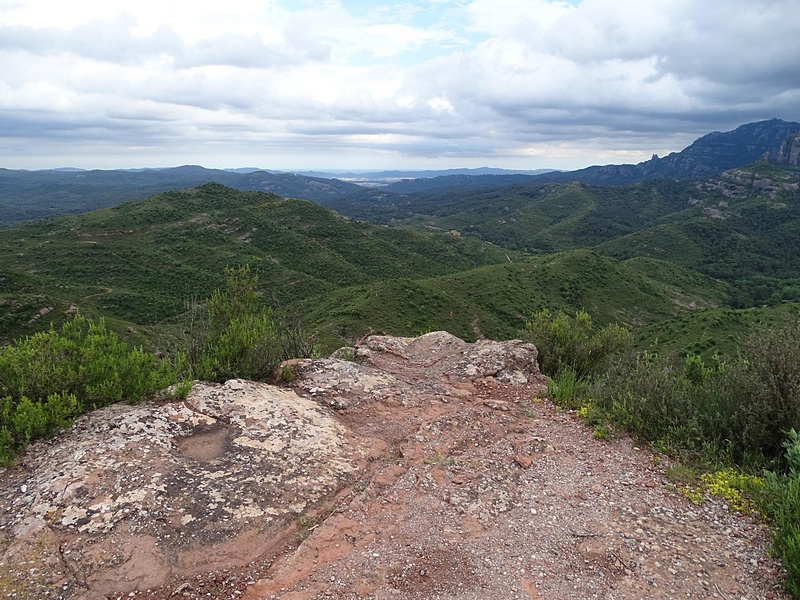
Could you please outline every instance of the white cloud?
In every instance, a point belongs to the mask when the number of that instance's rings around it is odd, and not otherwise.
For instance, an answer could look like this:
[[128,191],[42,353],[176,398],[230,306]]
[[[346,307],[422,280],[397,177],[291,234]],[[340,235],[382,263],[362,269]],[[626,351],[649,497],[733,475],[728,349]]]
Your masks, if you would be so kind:
[[432,109],[437,113],[455,114],[455,109],[450,101],[445,97],[441,96],[437,96],[430,99],[427,104]]
[[466,12],[470,19],[469,29],[496,37],[517,36],[537,37],[541,32],[553,27],[563,18],[576,9],[567,2],[562,2],[542,0],[474,0],[466,6]]
[[373,151],[387,168],[442,157],[442,166],[488,162],[517,167],[579,167],[609,156],[634,160],[678,149],[705,132],[763,118],[800,119],[800,38],[795,31],[797,11],[795,0],[754,0],[733,6],[728,0],[584,0],[580,3],[540,0],[426,0],[386,3],[357,1],[239,0],[186,7],[153,0],[80,0],[70,3],[52,0],[0,1],[0,130],[11,133],[0,144],[1,166],[49,166],[25,162],[38,155],[64,165],[71,153],[85,154],[86,159],[134,161],[115,166],[138,166],[157,157],[171,157],[170,164],[190,162],[190,156],[217,152],[211,167],[252,152],[246,163],[277,168],[331,166],[334,161],[374,160]]

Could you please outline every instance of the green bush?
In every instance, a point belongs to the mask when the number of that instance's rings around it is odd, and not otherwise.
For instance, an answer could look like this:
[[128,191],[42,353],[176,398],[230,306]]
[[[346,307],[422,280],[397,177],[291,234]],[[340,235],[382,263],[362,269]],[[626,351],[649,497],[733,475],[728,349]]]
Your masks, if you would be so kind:
[[734,413],[733,431],[739,433],[735,438],[761,449],[769,459],[780,459],[783,454],[783,444],[787,431],[793,428],[800,429],[800,322],[788,322],[781,326],[760,328],[754,331],[745,342],[743,353],[725,376],[726,388],[724,392],[730,404],[726,408]]
[[617,424],[662,448],[699,453],[713,440],[702,430],[707,415],[720,415],[714,398],[708,394],[707,378],[698,378],[698,371],[706,369],[693,361],[689,361],[690,368],[685,371],[682,362],[646,353],[641,353],[616,362],[595,389],[595,401]]
[[632,345],[632,335],[628,330],[615,324],[600,329],[594,328],[590,314],[579,310],[573,318],[561,312],[554,315],[546,310],[534,314],[532,319],[527,323],[522,335],[525,339],[534,343],[539,351],[539,366],[543,373],[554,376],[566,368],[575,373],[577,379],[584,379],[601,373],[610,356]]
[[688,452],[706,461],[733,463],[746,468],[779,464],[783,453],[782,444],[787,430],[800,426],[800,325],[788,324],[781,327],[758,330],[746,340],[738,357],[709,367],[696,355],[681,359],[644,353],[617,360],[597,387],[596,400],[601,408],[610,414],[621,425],[659,446],[675,452]]
[[79,314],[60,328],[32,335],[0,350],[0,460],[7,461],[34,439],[52,434],[69,423],[78,415],[88,410],[123,400],[135,403],[147,396],[176,382],[176,367],[139,348],[131,348],[105,326],[104,321],[92,322]]
[[85,408],[100,406],[123,400],[136,404],[144,397],[175,382],[175,369],[173,365],[140,348],[131,348],[113,332],[107,329],[104,321],[93,322],[78,314],[58,330],[54,328],[17,341],[0,352],[0,393],[14,398],[18,401],[24,396],[38,402],[55,393],[71,393],[78,397]]
[[80,414],[81,406],[74,394],[51,394],[45,401],[32,401],[26,396],[22,396],[17,402],[10,396],[0,398],[0,413],[3,425],[4,434],[0,436],[6,442],[1,445],[8,445],[8,450],[12,450],[16,442],[24,446],[37,438],[53,434],[57,430],[70,424],[74,418]]
[[194,374],[197,378],[220,382],[233,378],[242,378],[261,381],[272,380],[279,365],[284,359],[311,356],[313,349],[309,336],[305,335],[296,320],[275,317],[271,308],[265,306],[257,289],[258,277],[250,271],[249,265],[235,268],[227,268],[225,272],[226,285],[224,289],[215,291],[204,306],[192,305],[187,313],[189,320],[187,331],[189,361]]
[[547,395],[556,405],[562,408],[573,409],[578,409],[583,405],[582,398],[588,387],[587,382],[577,377],[576,373],[570,369],[564,368],[557,373],[553,378],[548,378],[547,383]]
[[800,435],[795,429],[791,429],[784,444],[785,454],[788,464],[788,474],[768,473],[767,481],[766,508],[774,523],[774,541],[776,550],[781,559],[786,572],[785,588],[796,597],[800,597]]

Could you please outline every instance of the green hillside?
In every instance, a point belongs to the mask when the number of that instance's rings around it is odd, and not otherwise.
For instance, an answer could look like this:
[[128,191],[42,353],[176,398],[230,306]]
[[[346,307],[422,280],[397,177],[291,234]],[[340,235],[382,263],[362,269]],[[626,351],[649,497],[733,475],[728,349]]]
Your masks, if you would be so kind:
[[[147,345],[177,334],[187,302],[201,301],[221,285],[225,266],[251,264],[268,299],[298,315],[333,345],[373,330],[408,335],[443,328],[467,339],[513,337],[536,310],[588,311],[600,323],[619,322],[636,329],[642,346],[671,335],[676,347],[708,352],[732,337],[723,323],[709,344],[708,323],[737,322],[737,313],[707,311],[748,295],[742,306],[752,305],[755,298],[775,304],[789,299],[796,279],[797,201],[793,175],[782,170],[769,174],[762,165],[698,185],[663,181],[623,188],[553,185],[533,189],[495,190],[496,199],[487,205],[484,191],[462,199],[459,213],[439,205],[447,223],[417,216],[404,221],[479,234],[538,252],[527,256],[479,240],[477,236],[373,225],[345,218],[317,204],[263,193],[238,191],[213,183],[107,209],[0,230],[0,337],[6,340],[62,322],[72,304],[90,316],[102,316],[127,339]],[[605,238],[611,238],[593,250],[573,249]],[[491,216],[501,202],[502,218]],[[569,250],[545,255],[545,248]]]
[[529,253],[546,253],[577,248],[591,248],[619,259],[646,257],[670,261],[733,284],[731,306],[743,307],[800,300],[800,171],[761,161],[702,181],[650,180],[630,186],[606,186],[578,184],[518,185],[491,188],[430,190],[406,196],[400,201],[370,204],[351,202],[338,207],[340,211],[379,222],[419,226],[471,236]]
[[343,287],[391,278],[430,277],[508,260],[508,252],[474,239],[384,227],[351,221],[309,201],[287,200],[271,194],[235,191],[215,183],[188,190],[168,192],[140,201],[70,217],[49,220],[0,231],[0,299],[5,305],[2,334],[6,339],[29,330],[27,322],[39,308],[54,307],[53,312],[32,325],[41,329],[51,320],[61,318],[70,305],[77,305],[83,312],[146,326],[172,321],[183,312],[186,299],[202,299],[221,284],[225,266],[250,263],[260,277],[265,293],[283,305]]
[[471,341],[482,336],[497,339],[515,337],[532,313],[541,309],[562,310],[571,313],[584,308],[600,323],[618,322],[637,327],[685,312],[721,305],[727,296],[727,286],[677,266],[652,260],[620,261],[586,250],[576,250],[557,254],[498,264],[438,277],[415,280],[392,280],[338,290],[322,298],[315,298],[304,303],[310,320],[319,327],[327,326],[335,335],[346,337],[360,336],[371,330],[390,332],[397,335],[417,335],[427,331],[444,329]]
[[[0,300],[4,307],[0,335],[7,339],[63,321],[72,304],[91,316],[102,316],[126,338],[147,345],[176,333],[187,302],[200,301],[221,285],[225,266],[249,263],[259,277],[265,295],[284,308],[297,313],[332,344],[375,330],[408,335],[444,328],[468,339],[514,337],[532,312],[544,308],[571,312],[585,308],[601,323],[620,322],[637,327],[687,311],[724,304],[728,286],[672,264],[646,259],[619,261],[585,249],[527,258],[471,237],[373,225],[347,219],[315,203],[281,198],[270,194],[237,191],[214,183],[189,190],[170,192],[107,209],[0,230]],[[42,308],[54,310],[29,323]]]
[[721,307],[694,311],[685,311],[666,319],[652,322],[636,330],[636,344],[638,348],[664,353],[695,353],[708,360],[717,354],[727,357],[735,356],[741,348],[741,343],[753,327],[762,325],[769,326],[777,326],[789,320],[796,322],[800,319],[800,303],[784,303],[779,305],[744,309],[734,309]]
[[731,171],[716,179],[696,184],[696,192],[692,199],[697,214],[671,215],[668,222],[660,222],[596,246],[597,251],[622,259],[638,255],[667,260],[734,284],[732,305],[741,307],[800,300],[800,174],[760,162],[750,167]]
[[482,189],[456,189],[427,191],[407,196],[402,200],[385,203],[336,202],[333,206],[344,214],[383,223],[420,225],[445,230],[456,230],[465,235],[473,235],[497,244],[530,252],[549,252],[578,247],[588,247],[634,232],[667,216],[686,211],[701,214],[701,210],[688,203],[695,188],[691,183],[662,180],[655,180],[631,186],[591,186],[578,183],[536,185],[516,185]]

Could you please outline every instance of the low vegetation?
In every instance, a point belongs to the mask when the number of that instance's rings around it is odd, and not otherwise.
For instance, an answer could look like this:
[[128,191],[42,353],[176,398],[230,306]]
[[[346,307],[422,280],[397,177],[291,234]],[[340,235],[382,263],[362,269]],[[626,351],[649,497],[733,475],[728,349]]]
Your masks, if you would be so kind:
[[139,348],[132,348],[106,327],[104,320],[93,322],[78,314],[60,328],[32,335],[0,350],[0,462],[6,462],[34,439],[52,434],[84,412],[120,401],[136,403],[151,394],[175,383],[180,365],[161,359]]
[[578,379],[585,379],[603,371],[607,362],[612,355],[630,346],[632,342],[631,332],[615,323],[599,329],[594,327],[591,316],[586,311],[577,311],[574,318],[560,312],[554,315],[547,310],[536,312],[527,324],[523,334],[525,338],[535,342],[539,351],[539,359],[540,367],[543,372],[558,375],[565,371],[570,371]]
[[800,358],[798,330],[787,328],[765,330],[752,334],[741,355],[707,366],[696,354],[680,359],[644,353],[614,366],[598,388],[595,403],[627,428],[640,434],[660,447],[679,450],[712,461],[731,461],[744,467],[774,464],[780,458],[783,439],[789,428],[800,425],[800,364],[791,362]]
[[177,348],[168,361],[138,347],[131,347],[106,326],[105,320],[92,321],[79,313],[61,326],[20,339],[0,349],[0,464],[8,462],[35,439],[53,435],[85,412],[122,401],[134,404],[172,386],[174,395],[186,395],[194,378],[221,382],[231,378],[245,378],[264,381],[273,379],[281,361],[288,358],[310,356],[315,350],[312,338],[304,333],[294,319],[276,316],[262,301],[261,295],[256,289],[258,279],[248,266],[226,269],[224,288],[215,291],[205,303],[193,305],[188,312],[185,344]]
[[225,288],[215,291],[209,300],[202,306],[192,306],[187,312],[187,341],[189,362],[193,375],[200,379],[222,382],[232,378],[242,378],[259,381],[274,379],[277,368],[283,360],[311,356],[315,350],[312,337],[303,332],[296,320],[276,316],[272,309],[263,304],[262,295],[257,291],[258,278],[247,265],[235,268],[227,268],[225,272]]
[[788,433],[787,439],[784,445],[787,464],[787,471],[783,473],[767,473],[767,482],[766,505],[768,514],[772,517],[775,527],[775,546],[787,572],[786,587],[796,598],[800,597],[800,434],[793,428]]
[[[739,354],[707,364],[699,355],[660,355],[650,352],[618,353],[625,345],[626,335],[613,327],[594,329],[588,315],[578,313],[575,318],[543,312],[536,314],[524,332],[540,346],[542,371],[552,378],[547,391],[558,405],[576,410],[595,430],[596,437],[605,437],[614,429],[627,430],[650,444],[653,448],[669,454],[703,474],[690,479],[705,492],[723,498],[734,509],[744,510],[753,502],[775,523],[775,544],[787,571],[787,588],[794,593],[800,591],[800,438],[796,432],[800,425],[800,324],[795,318],[777,326],[756,328],[742,343]],[[701,501],[704,495],[691,486],[684,491],[692,501]]]

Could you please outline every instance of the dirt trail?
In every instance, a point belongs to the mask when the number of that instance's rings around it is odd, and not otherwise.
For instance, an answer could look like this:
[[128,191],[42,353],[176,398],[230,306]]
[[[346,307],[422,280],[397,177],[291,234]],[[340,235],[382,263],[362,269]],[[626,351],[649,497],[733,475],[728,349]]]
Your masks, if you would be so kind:
[[[381,438],[389,447],[389,455],[375,460],[347,503],[321,523],[296,550],[281,557],[265,577],[246,591],[245,599],[371,598],[556,599],[579,598],[782,598],[773,563],[766,558],[767,539],[763,528],[711,501],[697,507],[667,487],[664,472],[650,452],[635,445],[630,439],[597,440],[577,418],[545,401],[531,401],[542,394],[541,382],[508,386],[487,378],[459,384],[457,397],[406,398],[406,406],[397,406],[387,394],[380,403],[341,410],[340,417],[357,435]],[[447,379],[420,367],[420,361],[390,353],[371,353],[369,363],[422,391]]]
[[[64,597],[99,598],[218,598],[251,600],[374,599],[398,598],[427,599],[719,598],[728,600],[787,598],[779,589],[777,566],[767,557],[768,537],[763,527],[711,500],[697,507],[668,487],[663,465],[629,439],[599,440],[575,416],[541,400],[543,381],[535,367],[535,348],[519,343],[470,345],[441,332],[414,339],[373,337],[345,354],[356,362],[338,359],[294,361],[294,392],[317,404],[342,427],[325,424],[328,432],[343,431],[343,445],[330,436],[328,456],[337,458],[338,447],[351,448],[341,486],[288,519],[268,521],[268,526],[248,519],[221,546],[188,544],[175,559],[151,553],[157,564],[141,563],[140,569],[173,568],[161,584],[147,588],[121,584],[134,576],[117,570],[103,576],[106,591],[115,576],[119,592],[96,595],[90,585]],[[173,454],[184,452],[216,477],[226,456],[241,453],[241,431],[225,439],[221,425],[207,423],[190,437],[178,439]],[[283,479],[281,498],[292,499],[294,477],[305,476],[304,490],[311,490],[318,462],[328,461],[307,444],[310,454],[292,453],[294,476]],[[166,555],[175,538],[149,528],[146,543]],[[122,516],[112,542],[135,549],[136,538],[126,537],[127,522]],[[233,430],[256,417],[256,403],[243,418],[224,421]],[[220,413],[223,390],[203,405]],[[208,527],[194,503],[192,525]],[[289,435],[296,435],[290,421],[277,419]],[[160,459],[163,482],[170,478],[164,457]]]

